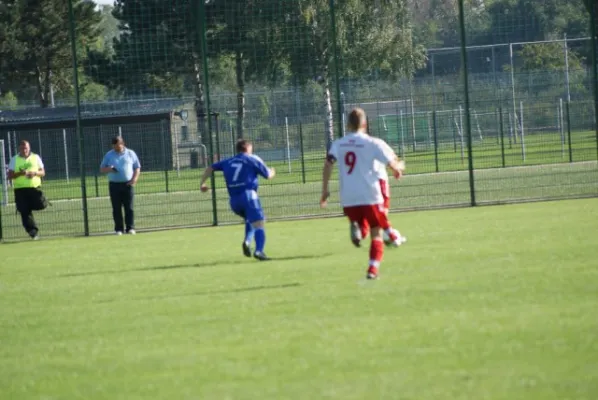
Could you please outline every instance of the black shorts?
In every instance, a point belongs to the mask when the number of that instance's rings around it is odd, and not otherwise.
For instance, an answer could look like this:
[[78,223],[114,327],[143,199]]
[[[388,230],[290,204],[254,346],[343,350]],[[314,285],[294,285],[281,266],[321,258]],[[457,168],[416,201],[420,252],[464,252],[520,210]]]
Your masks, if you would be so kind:
[[15,196],[15,201],[16,207],[19,212],[28,212],[32,210],[42,210],[46,208],[49,204],[42,191],[40,187],[35,188],[20,188],[14,190]]

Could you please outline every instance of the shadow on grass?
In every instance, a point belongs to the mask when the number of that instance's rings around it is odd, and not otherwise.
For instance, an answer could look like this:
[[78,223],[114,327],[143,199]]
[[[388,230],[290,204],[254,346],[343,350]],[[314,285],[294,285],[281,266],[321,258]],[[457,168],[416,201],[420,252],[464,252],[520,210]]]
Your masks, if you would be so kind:
[[223,294],[228,294],[248,292],[268,290],[283,289],[302,286],[297,282],[293,283],[275,285],[263,285],[247,287],[225,289],[199,292],[195,292],[184,294],[176,294],[157,296],[138,297],[127,299],[110,299],[97,301],[96,303],[108,303],[122,301],[155,300],[162,299],[177,298]]
[[[111,270],[96,271],[80,272],[63,274],[51,277],[52,278],[58,277],[61,278],[76,277],[98,275],[105,275],[136,272],[152,271],[193,268],[199,268],[216,267],[220,265],[246,265],[260,262],[253,259],[246,258],[242,261],[230,260],[224,260],[212,262],[170,265],[129,269]],[[283,257],[275,257],[270,260],[264,262],[269,265],[277,261],[281,261],[304,260],[322,258],[330,255],[333,253],[329,253],[325,254],[307,255],[302,255]]]
[[301,255],[282,257],[272,257],[269,262],[278,261],[283,261],[302,260],[317,259],[333,255],[333,253],[327,253],[323,254],[305,255]]

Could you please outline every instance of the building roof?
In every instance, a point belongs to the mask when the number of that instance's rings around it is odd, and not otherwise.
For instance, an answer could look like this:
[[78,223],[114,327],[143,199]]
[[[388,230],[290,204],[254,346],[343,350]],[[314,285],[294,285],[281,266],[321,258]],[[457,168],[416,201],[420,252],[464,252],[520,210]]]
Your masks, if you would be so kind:
[[[81,120],[140,116],[162,114],[180,110],[184,105],[189,103],[189,100],[174,98],[172,99],[131,100],[97,103],[89,103],[81,105]],[[52,108],[31,108],[12,110],[2,110],[0,107],[0,124],[13,125],[34,124],[38,123],[70,121],[76,120],[76,107],[72,106],[60,106]]]

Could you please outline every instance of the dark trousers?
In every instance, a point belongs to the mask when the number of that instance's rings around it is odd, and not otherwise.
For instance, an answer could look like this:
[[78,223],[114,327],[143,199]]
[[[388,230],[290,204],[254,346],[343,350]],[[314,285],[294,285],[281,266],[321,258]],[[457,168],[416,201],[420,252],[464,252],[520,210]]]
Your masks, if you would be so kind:
[[[115,231],[125,231],[125,226],[127,232],[134,228],[134,213],[133,209],[134,197],[134,187],[123,183],[109,182],[109,192],[112,206]],[[124,207],[124,226],[123,223],[123,219],[122,210]]]
[[14,190],[16,207],[21,216],[23,226],[26,231],[31,237],[35,237],[38,232],[38,228],[34,219],[32,211],[33,211],[33,204],[38,197],[38,188],[20,188]]

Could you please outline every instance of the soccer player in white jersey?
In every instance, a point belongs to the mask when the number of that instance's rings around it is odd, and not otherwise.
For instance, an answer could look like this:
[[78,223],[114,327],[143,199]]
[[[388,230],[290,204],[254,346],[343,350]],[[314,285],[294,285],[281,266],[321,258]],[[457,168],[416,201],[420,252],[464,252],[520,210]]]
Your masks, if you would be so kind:
[[383,227],[388,225],[387,216],[384,209],[384,200],[376,168],[376,161],[391,168],[395,177],[399,179],[402,175],[402,167],[394,151],[382,140],[373,138],[366,133],[367,124],[365,112],[359,108],[354,108],[349,115],[347,127],[348,134],[341,138],[336,140],[331,144],[323,170],[323,183],[320,203],[322,207],[326,206],[329,195],[329,182],[334,164],[338,160],[340,191],[340,198],[344,213],[351,222],[351,240],[357,247],[368,232],[368,227],[371,231],[371,241],[369,255],[369,263],[366,278],[371,279],[377,278],[384,251],[383,234]]

